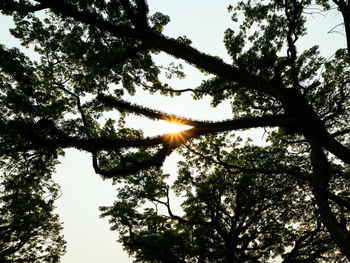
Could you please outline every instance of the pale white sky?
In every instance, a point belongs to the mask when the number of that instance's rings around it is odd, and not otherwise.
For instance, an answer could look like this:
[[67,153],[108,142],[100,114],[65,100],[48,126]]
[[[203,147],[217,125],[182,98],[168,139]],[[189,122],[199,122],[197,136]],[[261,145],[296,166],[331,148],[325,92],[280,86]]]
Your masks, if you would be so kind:
[[[127,263],[133,261],[122,249],[121,245],[116,243],[117,233],[110,231],[107,219],[99,219],[98,206],[112,204],[116,195],[116,186],[112,185],[110,181],[102,181],[100,177],[93,173],[90,155],[73,150],[69,150],[63,163],[58,167],[56,181],[61,184],[63,194],[57,203],[58,211],[64,223],[64,232],[68,250],[61,263],[74,263],[78,262],[91,263],[99,262],[104,263]],[[213,54],[226,55],[222,41],[223,33],[230,23],[230,15],[225,11],[230,1],[223,1],[219,5],[217,1],[205,1],[201,0],[191,1],[174,1],[154,0],[149,2],[150,8],[170,15],[171,21],[165,33],[174,37],[186,35],[193,40],[195,45]],[[210,107],[208,100],[203,103],[193,103],[190,96],[182,96],[177,99],[154,97],[142,92],[128,100],[167,112],[200,119],[215,118],[225,119],[230,117],[229,105],[225,105],[219,110],[213,110],[209,113],[206,109]],[[186,66],[187,79],[171,81],[175,88],[181,89],[194,86],[200,83],[202,76],[197,70]],[[155,122],[137,117],[132,117],[128,119],[131,127],[143,127],[147,135],[155,135],[160,132],[158,126]],[[176,155],[166,160],[164,167],[165,172],[176,172]],[[173,60],[169,56],[161,55],[159,59],[166,65]]]
[[[117,233],[110,231],[107,219],[99,219],[98,207],[112,204],[116,194],[116,186],[112,185],[110,181],[104,181],[93,171],[89,154],[67,149],[66,155],[58,167],[54,179],[62,186],[62,196],[56,203],[58,212],[64,224],[64,235],[67,242],[67,253],[62,259],[62,263],[76,263],[80,262],[89,263],[128,263],[133,261],[122,249],[121,245],[116,243]],[[218,1],[208,0],[149,0],[150,12],[159,11],[170,16],[171,21],[164,31],[166,35],[176,37],[185,35],[192,40],[195,47],[204,52],[219,56],[229,62],[222,42],[224,30],[229,27],[237,27],[230,19],[230,15],[227,11],[227,6],[236,1],[222,0]],[[198,119],[226,119],[231,117],[229,105],[225,104],[217,109],[210,109],[209,100],[194,103],[190,96],[182,96],[178,98],[167,98],[149,95],[143,92],[138,92],[135,97],[125,97],[133,102],[164,111]],[[299,41],[301,47],[309,47],[319,43],[323,54],[327,57],[332,55],[336,47],[345,47],[345,37],[340,34],[326,34],[330,29],[339,23],[341,17],[334,12],[325,17],[316,15],[310,21],[311,35]],[[187,78],[183,80],[172,80],[172,84],[176,89],[192,88],[199,84],[203,76],[195,69],[185,66]],[[146,135],[156,135],[159,131],[159,124],[131,116],[128,120],[130,127],[139,127],[145,130]],[[1,43],[10,46],[18,46],[18,42],[12,39],[7,32],[10,23],[8,18],[0,16],[0,29]],[[168,158],[164,166],[165,172],[176,173],[176,155]],[[161,54],[158,60],[166,65],[173,60],[168,56]],[[253,131],[249,135],[261,142],[261,134]],[[30,55],[35,56],[30,52],[26,52]]]

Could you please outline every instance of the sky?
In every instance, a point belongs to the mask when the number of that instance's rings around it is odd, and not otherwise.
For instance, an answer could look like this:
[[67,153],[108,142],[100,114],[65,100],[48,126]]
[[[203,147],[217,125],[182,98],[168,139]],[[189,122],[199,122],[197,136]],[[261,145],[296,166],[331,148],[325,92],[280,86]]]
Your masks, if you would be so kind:
[[[99,176],[95,174],[91,166],[91,157],[87,154],[73,150],[69,150],[64,161],[58,167],[55,180],[61,185],[63,194],[57,202],[58,211],[64,223],[64,234],[67,241],[67,252],[61,263],[74,263],[78,262],[91,263],[97,262],[102,263],[128,263],[133,261],[122,249],[121,245],[116,243],[117,233],[110,231],[107,219],[100,219],[98,207],[102,205],[111,205],[115,199],[117,187],[112,185],[110,181],[103,181]],[[196,45],[204,50],[210,50],[210,53],[225,56],[225,50],[222,41],[224,31],[230,24],[230,15],[225,11],[230,1],[223,1],[219,4],[215,1],[178,1],[153,0],[149,2],[151,10],[157,10],[169,15],[171,20],[170,25],[165,29],[165,34],[176,37],[185,35],[194,40]],[[204,110],[210,108],[208,100],[194,105],[190,96],[182,96],[178,99],[155,97],[140,91],[135,97],[126,96],[129,101],[167,112],[197,119],[225,119],[230,117],[229,105],[225,105],[219,109],[211,110],[210,114]],[[166,132],[166,127],[159,129],[163,124],[156,123],[150,120],[145,120],[139,117],[132,117],[127,120],[132,128],[143,128],[145,135],[150,136]],[[197,70],[187,66],[186,71],[187,76],[185,80],[174,80],[171,84],[176,88],[181,89],[198,85],[203,77]],[[177,156],[173,154],[164,165],[164,173],[175,173]],[[166,65],[174,59],[162,54],[159,60]]]
[[[61,185],[62,195],[56,202],[56,210],[64,224],[64,229],[63,233],[67,242],[67,253],[62,259],[62,263],[75,263],[79,262],[90,263],[128,263],[133,261],[117,242],[117,233],[110,231],[107,219],[100,219],[98,207],[111,205],[115,199],[117,187],[108,180],[104,181],[93,172],[90,154],[68,149],[54,176],[55,181]],[[171,21],[164,31],[167,36],[176,37],[185,35],[192,40],[193,46],[206,53],[219,56],[227,62],[230,62],[222,41],[224,32],[228,27],[235,28],[239,26],[232,21],[226,7],[236,1],[222,0],[218,1],[206,0],[149,0],[150,12],[159,11],[170,16]],[[177,98],[167,98],[150,95],[144,92],[137,92],[134,97],[128,96],[124,97],[129,101],[166,112],[196,119],[209,120],[220,120],[230,118],[231,114],[229,105],[225,104],[216,109],[210,108],[210,102],[207,98],[202,101],[194,102],[188,94]],[[300,49],[319,44],[325,57],[331,57],[337,47],[345,47],[345,36],[339,33],[327,33],[342,20],[336,12],[330,12],[327,16],[315,15],[311,16],[308,25],[311,35],[299,41]],[[167,131],[166,125],[137,117],[127,118],[129,127],[144,129],[146,137]],[[172,80],[171,84],[175,89],[193,88],[200,83],[204,76],[191,66],[185,65],[185,72],[187,76],[184,80]],[[20,45],[7,32],[11,24],[10,19],[0,15],[0,42],[10,47]],[[166,161],[164,165],[164,172],[175,174],[177,157],[174,153]],[[172,57],[162,54],[156,59],[160,63],[166,65],[173,61]],[[254,130],[248,135],[258,142],[263,142],[261,132]],[[27,50],[27,54],[35,59],[35,54]],[[177,60],[176,63],[185,63]]]

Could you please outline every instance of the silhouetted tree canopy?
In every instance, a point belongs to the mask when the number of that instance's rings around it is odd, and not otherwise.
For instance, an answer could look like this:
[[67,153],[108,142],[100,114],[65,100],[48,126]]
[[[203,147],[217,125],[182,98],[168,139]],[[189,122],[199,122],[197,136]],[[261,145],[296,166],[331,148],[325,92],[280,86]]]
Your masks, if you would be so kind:
[[53,263],[60,262],[60,257],[65,253],[65,242],[60,232],[62,227],[58,220],[58,216],[53,213],[54,205],[54,201],[58,198],[59,192],[59,187],[51,180],[51,175],[54,170],[54,165],[57,163],[53,157],[41,152],[34,153],[21,153],[9,158],[3,158],[1,162],[0,189],[0,262],[7,263],[27,262],[40,263]]
[[[350,40],[350,4],[343,0],[306,0],[234,1],[229,8],[233,22],[240,26],[225,31],[224,43],[232,61],[228,64],[220,58],[195,49],[187,37],[167,36],[162,33],[171,18],[158,12],[150,13],[146,0],[85,1],[81,0],[4,0],[0,5],[3,14],[12,16],[16,26],[10,31],[25,46],[33,46],[41,60],[33,62],[18,50],[0,46],[0,110],[0,153],[5,165],[8,159],[19,160],[13,164],[19,169],[27,156],[40,156],[47,158],[48,166],[38,167],[38,174],[51,174],[48,169],[63,149],[74,148],[91,153],[93,169],[104,178],[123,183],[114,206],[101,208],[104,216],[109,217],[125,248],[140,262],[263,262],[279,256],[285,262],[345,262],[350,259],[349,211],[350,207],[349,184],[350,149],[349,144],[349,105],[350,41],[346,41],[349,49],[338,49],[330,59],[323,58],[316,43],[310,43],[309,49],[300,49],[297,41],[308,33],[306,25],[309,8],[317,7],[320,13],[335,8],[343,15],[346,37]],[[192,92],[194,100],[210,96],[214,107],[228,101],[232,108],[232,118],[224,121],[193,120],[161,112],[122,100],[125,93],[133,94],[142,88],[152,93],[158,92],[162,95],[180,96],[184,92]],[[161,52],[185,61],[209,75],[199,86],[187,89],[172,87],[160,80],[163,68],[155,62],[155,56]],[[126,127],[123,117],[127,114],[135,114],[155,120],[172,120],[192,127],[180,133],[145,137],[141,131]],[[179,165],[178,177],[173,184],[165,183],[167,177],[160,169],[164,161],[174,150],[179,150],[184,159]],[[260,147],[231,136],[234,132],[253,128],[264,128],[268,138],[266,146]],[[170,198],[173,191],[182,196],[183,214],[177,215],[170,207]],[[167,69],[167,74],[184,77],[181,68],[173,65]],[[121,118],[103,120],[109,111],[120,112]],[[44,182],[51,179],[32,175]],[[166,207],[165,211],[158,211],[158,206]]]
[[165,182],[168,176],[156,170],[141,173],[126,180],[127,187],[123,186],[118,192],[118,200],[110,207],[101,207],[102,217],[109,217],[113,229],[119,232],[121,241],[128,252],[136,257],[136,262],[268,262],[273,259],[282,260],[277,262],[345,262],[321,221],[315,205],[310,187],[302,181],[310,172],[310,165],[305,157],[289,153],[282,147],[259,147],[246,143],[240,149],[235,148],[240,144],[240,139],[225,135],[220,136],[214,135],[204,137],[181,151],[186,160],[179,163],[179,176],[171,187],[181,198],[183,212],[180,216],[173,211],[174,201],[170,191],[170,186]]

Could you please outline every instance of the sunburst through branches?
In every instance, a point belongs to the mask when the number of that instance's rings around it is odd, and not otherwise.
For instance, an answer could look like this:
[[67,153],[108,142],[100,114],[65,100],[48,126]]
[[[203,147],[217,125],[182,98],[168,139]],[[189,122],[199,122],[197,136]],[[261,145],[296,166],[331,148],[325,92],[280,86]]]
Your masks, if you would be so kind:
[[164,120],[160,126],[160,130],[161,130],[163,134],[167,134],[167,135],[164,139],[172,146],[179,145],[185,142],[186,141],[188,136],[186,136],[187,131],[192,127],[185,124],[187,123],[181,122],[177,119],[173,118],[169,118],[169,119]]

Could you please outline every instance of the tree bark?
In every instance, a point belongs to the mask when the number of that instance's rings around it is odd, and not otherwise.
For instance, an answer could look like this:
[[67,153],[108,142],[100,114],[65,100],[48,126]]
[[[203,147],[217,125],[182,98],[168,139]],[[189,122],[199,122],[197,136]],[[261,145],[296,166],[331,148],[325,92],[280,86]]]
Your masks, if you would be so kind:
[[313,177],[311,182],[314,196],[316,201],[321,219],[322,222],[327,229],[331,236],[333,240],[337,245],[343,254],[350,260],[350,235],[348,231],[341,226],[333,212],[328,201],[328,189],[329,181],[331,173],[331,168],[329,164],[321,146],[317,142],[313,141],[311,144],[311,160],[313,168]]
[[345,29],[347,44],[347,48],[349,59],[350,57],[350,8],[349,4],[346,4],[346,5],[340,8],[340,10],[343,16]]

